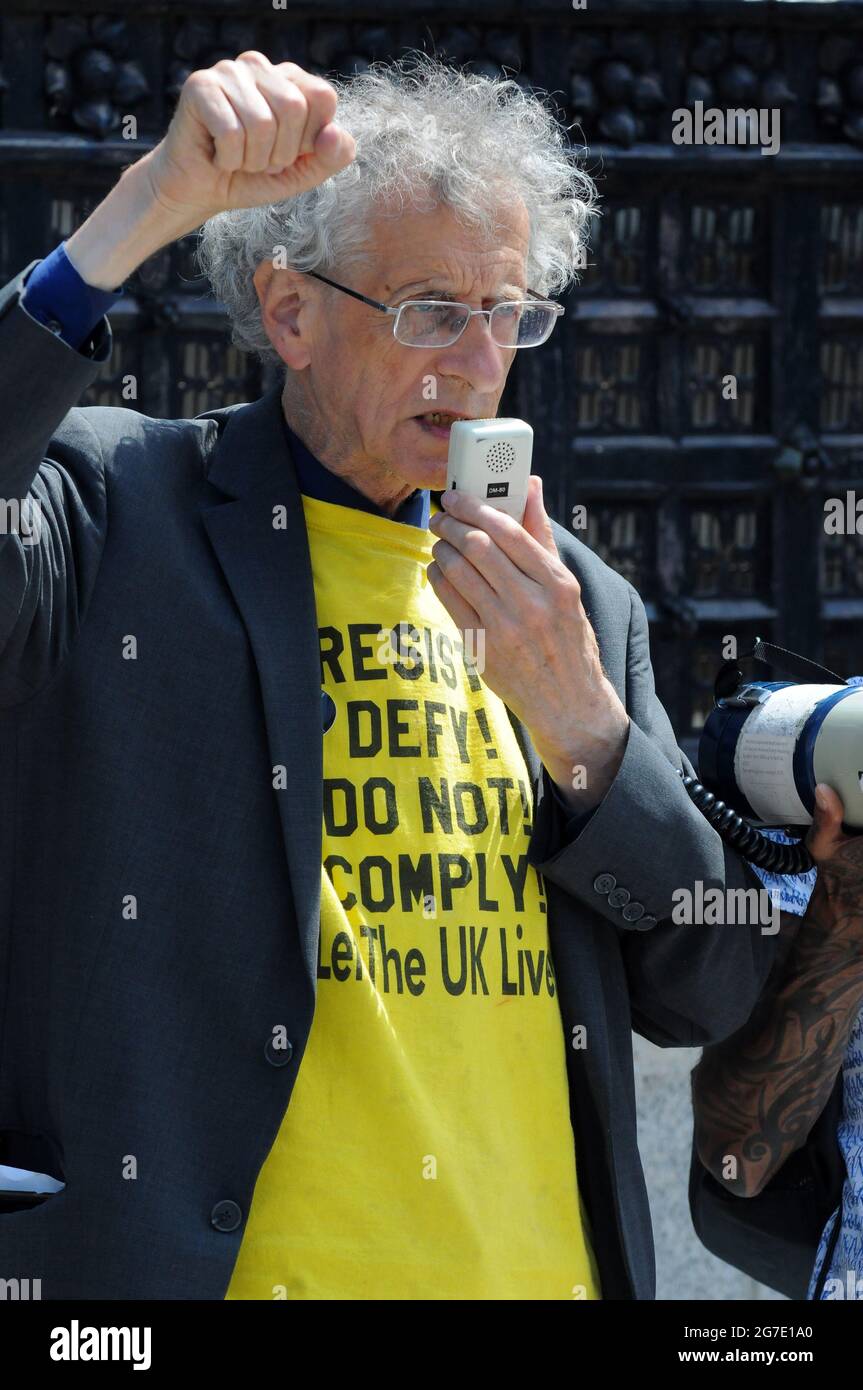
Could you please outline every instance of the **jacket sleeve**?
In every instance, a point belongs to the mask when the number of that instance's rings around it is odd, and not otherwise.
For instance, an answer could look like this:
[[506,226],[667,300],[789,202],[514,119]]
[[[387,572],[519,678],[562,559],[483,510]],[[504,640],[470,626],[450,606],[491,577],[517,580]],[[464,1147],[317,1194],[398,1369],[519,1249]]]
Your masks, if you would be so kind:
[[542,766],[541,773],[545,794],[552,799],[553,807],[552,811],[553,823],[550,828],[554,849],[562,848],[563,844],[572,841],[584,828],[595,813],[597,807],[592,807],[588,811],[573,813],[566,805],[556,785],[550,778],[546,768]]
[[[63,658],[80,624],[94,583],[105,540],[107,517],[104,466],[98,437],[77,402],[111,354],[113,338],[107,318],[101,318],[88,342],[77,350],[26,311],[21,301],[30,273],[39,262],[34,260],[0,290],[0,417],[2,424],[0,471],[0,706],[9,706],[28,698],[45,682]],[[54,437],[62,423],[62,446]]]
[[700,880],[704,889],[749,890],[763,887],[753,870],[729,848],[689,799],[678,769],[694,776],[694,768],[677,744],[668,716],[657,696],[650,657],[648,621],[641,597],[628,585],[631,606],[627,648],[626,708],[632,722],[619,772],[589,821],[573,841],[547,855],[552,819],[543,777],[529,856],[543,877],[605,919],[618,936],[629,986],[634,1029],[661,1046],[703,1046],[728,1036],[746,1021],[770,971],[777,947],[773,923],[749,919],[740,925],[678,924],[670,921],[679,889],[695,894]]

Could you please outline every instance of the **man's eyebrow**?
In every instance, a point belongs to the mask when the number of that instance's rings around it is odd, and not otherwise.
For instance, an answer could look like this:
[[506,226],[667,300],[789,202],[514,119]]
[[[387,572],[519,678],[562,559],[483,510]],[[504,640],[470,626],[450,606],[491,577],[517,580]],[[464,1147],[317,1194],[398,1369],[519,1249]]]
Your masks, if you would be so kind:
[[384,292],[388,297],[395,297],[408,290],[421,287],[430,283],[428,280],[418,280],[405,283],[398,287],[390,291],[385,283]]
[[[459,296],[456,292],[438,287],[428,279],[406,283],[391,291],[384,290],[388,298],[396,298],[401,296],[404,292],[414,290],[420,291],[423,297],[458,300]],[[525,297],[527,291],[522,287],[507,283],[502,286],[494,298],[500,299],[519,298]]]

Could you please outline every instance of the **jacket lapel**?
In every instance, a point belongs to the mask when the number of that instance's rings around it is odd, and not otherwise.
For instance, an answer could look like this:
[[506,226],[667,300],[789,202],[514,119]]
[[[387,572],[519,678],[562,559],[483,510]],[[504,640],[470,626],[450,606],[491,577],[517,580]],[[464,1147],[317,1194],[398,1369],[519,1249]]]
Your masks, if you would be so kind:
[[222,424],[207,470],[208,481],[226,495],[220,503],[206,506],[201,515],[211,543],[248,633],[260,682],[272,769],[262,768],[262,776],[282,777],[283,786],[274,785],[292,888],[303,958],[314,990],[316,977],[320,909],[322,800],[322,700],[314,586],[303,507],[285,430],[280,385],[252,404],[209,413]]
[[[260,682],[272,768],[284,774],[285,788],[275,790],[296,910],[302,952],[313,988],[316,976],[320,911],[323,754],[322,739],[324,717],[313,576],[301,496],[284,424],[280,385],[255,402],[207,413],[221,425],[207,468],[207,480],[225,496],[218,504],[205,506],[202,515],[208,536],[248,632]],[[528,769],[534,800],[541,766],[526,729],[511,711],[506,710]],[[278,508],[280,525],[272,524]]]

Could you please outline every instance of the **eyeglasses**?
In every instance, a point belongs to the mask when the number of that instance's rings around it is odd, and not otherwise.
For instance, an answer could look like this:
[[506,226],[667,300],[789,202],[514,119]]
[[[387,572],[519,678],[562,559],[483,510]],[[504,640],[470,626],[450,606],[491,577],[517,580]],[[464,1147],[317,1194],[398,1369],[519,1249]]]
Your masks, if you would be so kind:
[[505,300],[490,309],[471,309],[468,304],[439,300],[409,300],[396,307],[389,306],[350,289],[317,272],[306,273],[378,310],[394,317],[393,329],[395,338],[404,345],[422,348],[450,346],[459,339],[473,316],[480,315],[487,316],[492,339],[499,346],[513,349],[539,346],[549,338],[557,319],[565,313],[563,307],[546,300],[528,288],[529,300]]

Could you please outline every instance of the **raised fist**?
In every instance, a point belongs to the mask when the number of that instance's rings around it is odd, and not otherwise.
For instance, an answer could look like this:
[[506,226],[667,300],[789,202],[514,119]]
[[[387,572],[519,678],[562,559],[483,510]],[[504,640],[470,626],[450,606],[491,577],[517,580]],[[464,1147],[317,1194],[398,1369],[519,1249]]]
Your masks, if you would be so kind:
[[338,96],[330,84],[289,61],[273,65],[264,54],[250,49],[234,60],[223,59],[212,67],[191,72],[181,91],[178,105],[163,141],[140,162],[146,164],[154,197],[174,219],[178,217],[195,227],[221,210],[275,203],[318,185],[354,160],[356,146],[352,136],[334,122]]

